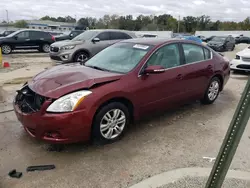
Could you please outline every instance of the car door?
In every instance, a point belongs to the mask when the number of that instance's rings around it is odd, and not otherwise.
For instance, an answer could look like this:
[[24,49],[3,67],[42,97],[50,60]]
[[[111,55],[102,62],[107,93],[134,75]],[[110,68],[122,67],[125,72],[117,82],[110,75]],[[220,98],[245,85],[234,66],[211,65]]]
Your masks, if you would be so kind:
[[30,31],[30,45],[33,47],[38,47],[42,45],[46,39],[44,35],[43,34],[45,33],[38,31]]
[[[185,86],[187,83],[182,78],[184,73],[182,64],[183,62],[181,57],[178,43],[166,45],[160,48],[155,52],[153,54],[142,68],[137,81],[137,84],[133,84],[135,87],[133,93],[135,93],[135,97],[137,98],[136,103],[139,108],[140,114],[141,115],[145,114],[173,106],[178,104],[182,102],[185,91]],[[142,70],[151,65],[160,65],[165,68],[166,71],[164,73],[156,74],[144,75]]]
[[202,97],[209,83],[211,77],[212,77],[214,69],[213,64],[211,52],[210,50],[202,46],[188,43],[182,43],[182,47],[185,61],[185,65],[183,71],[183,80],[185,80],[187,84],[186,86],[185,84],[186,90],[186,99],[184,100],[189,100],[198,99]]
[[30,35],[30,31],[21,31],[21,32],[15,35],[14,38],[15,40],[13,46],[15,46],[15,48],[19,49],[23,49],[28,48],[31,44]]
[[100,33],[94,38],[97,38],[101,41],[96,42],[92,42],[91,47],[92,55],[95,55],[96,54],[110,45],[110,32],[106,31]]

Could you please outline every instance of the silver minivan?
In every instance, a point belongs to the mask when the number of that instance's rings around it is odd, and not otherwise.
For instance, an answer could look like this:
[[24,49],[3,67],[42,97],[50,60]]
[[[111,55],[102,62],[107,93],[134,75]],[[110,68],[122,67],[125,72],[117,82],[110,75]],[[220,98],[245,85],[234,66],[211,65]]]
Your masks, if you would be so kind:
[[66,40],[53,43],[50,47],[50,58],[55,61],[64,63],[77,62],[82,62],[82,63],[86,61],[102,50],[111,45],[122,40],[130,39],[132,38],[136,38],[136,36],[134,32],[130,31],[110,29],[105,29],[107,30],[88,30],[72,39],[73,40]]

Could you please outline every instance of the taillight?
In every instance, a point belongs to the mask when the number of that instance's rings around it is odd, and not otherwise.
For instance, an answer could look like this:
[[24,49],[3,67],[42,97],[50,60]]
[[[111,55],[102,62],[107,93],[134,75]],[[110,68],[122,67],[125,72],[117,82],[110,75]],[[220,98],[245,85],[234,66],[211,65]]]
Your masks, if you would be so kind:
[[55,41],[55,38],[52,34],[52,40]]

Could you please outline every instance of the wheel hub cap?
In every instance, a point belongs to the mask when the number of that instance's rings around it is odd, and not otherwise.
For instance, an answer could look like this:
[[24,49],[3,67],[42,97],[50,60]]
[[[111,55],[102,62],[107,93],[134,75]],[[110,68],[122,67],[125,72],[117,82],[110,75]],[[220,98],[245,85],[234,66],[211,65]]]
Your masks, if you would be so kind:
[[114,109],[109,111],[103,116],[100,126],[100,131],[103,137],[107,139],[113,139],[117,137],[121,134],[125,127],[126,121],[126,117],[123,111],[119,109]]
[[218,81],[213,81],[210,85],[208,92],[208,97],[211,101],[214,100],[217,96],[219,92],[219,85]]

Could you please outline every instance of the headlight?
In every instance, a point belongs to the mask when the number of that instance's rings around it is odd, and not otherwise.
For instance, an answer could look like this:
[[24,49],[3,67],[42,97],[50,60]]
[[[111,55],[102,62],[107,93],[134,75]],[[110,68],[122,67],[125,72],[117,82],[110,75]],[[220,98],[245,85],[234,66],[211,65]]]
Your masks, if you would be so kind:
[[76,46],[74,45],[70,45],[68,46],[64,46],[59,49],[63,50],[69,50],[74,48]]
[[237,56],[234,58],[239,60],[240,58],[240,56],[239,55],[235,55]]
[[83,91],[79,91],[72,93],[68,94],[60,98],[55,101],[48,107],[46,111],[49,112],[69,112],[75,110],[84,99],[86,96],[91,94],[93,92],[86,90],[81,90]]

